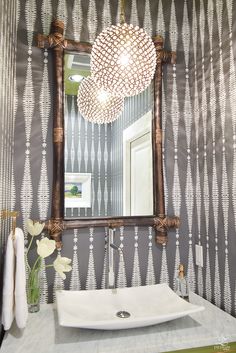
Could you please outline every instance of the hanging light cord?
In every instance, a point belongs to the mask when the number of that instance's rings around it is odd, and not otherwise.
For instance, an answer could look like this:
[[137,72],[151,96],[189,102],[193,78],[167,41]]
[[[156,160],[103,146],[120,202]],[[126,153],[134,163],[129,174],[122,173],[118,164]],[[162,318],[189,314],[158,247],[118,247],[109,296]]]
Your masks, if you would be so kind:
[[120,23],[123,24],[125,23],[125,0],[120,0]]

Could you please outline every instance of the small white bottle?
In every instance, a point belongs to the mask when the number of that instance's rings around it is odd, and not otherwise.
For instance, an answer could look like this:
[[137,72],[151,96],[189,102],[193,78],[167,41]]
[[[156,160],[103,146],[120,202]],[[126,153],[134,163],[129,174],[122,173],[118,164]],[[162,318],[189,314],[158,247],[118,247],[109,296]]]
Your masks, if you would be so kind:
[[183,264],[180,264],[179,266],[179,270],[178,275],[176,279],[175,288],[176,294],[180,296],[182,298],[188,301],[189,301],[189,290],[188,281],[185,275],[184,274],[184,268]]

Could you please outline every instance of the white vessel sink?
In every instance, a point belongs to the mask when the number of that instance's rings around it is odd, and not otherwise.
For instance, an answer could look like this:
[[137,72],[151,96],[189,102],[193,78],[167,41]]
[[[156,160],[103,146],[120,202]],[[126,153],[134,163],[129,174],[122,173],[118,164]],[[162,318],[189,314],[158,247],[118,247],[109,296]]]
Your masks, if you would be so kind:
[[[147,326],[157,324],[175,319],[203,310],[204,306],[198,306],[190,303],[182,299],[173,292],[167,284],[159,284],[155,285],[116,289],[72,291],[61,290],[56,292],[56,300],[58,313],[59,323],[62,326],[83,328],[108,330],[123,329]],[[122,312],[119,318],[117,315],[118,312]]]

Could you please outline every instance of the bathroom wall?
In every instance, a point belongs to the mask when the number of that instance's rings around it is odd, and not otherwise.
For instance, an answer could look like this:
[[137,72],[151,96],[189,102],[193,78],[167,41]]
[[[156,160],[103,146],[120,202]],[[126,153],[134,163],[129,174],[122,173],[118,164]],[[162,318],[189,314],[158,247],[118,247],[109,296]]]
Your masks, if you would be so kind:
[[[180,261],[186,265],[191,288],[196,290],[196,278],[193,254],[193,240],[196,232],[195,201],[195,180],[196,152],[191,90],[193,80],[191,68],[193,39],[191,26],[193,2],[180,0],[126,1],[127,21],[144,27],[150,35],[159,34],[164,35],[166,48],[177,51],[178,60],[176,65],[169,65],[164,67],[163,110],[163,125],[164,141],[163,152],[165,179],[166,207],[168,216],[177,215],[181,217],[181,226],[179,230],[169,232],[169,241],[167,246],[157,246],[153,241],[152,229],[145,227],[130,227],[117,229],[116,243],[124,245],[124,262],[117,261],[117,286],[147,284],[157,282],[167,282],[172,286]],[[95,37],[103,28],[111,23],[116,23],[117,13],[117,1],[113,0],[98,1],[90,0],[58,1],[20,0],[17,52],[17,84],[18,106],[16,114],[14,162],[14,183],[16,191],[15,208],[21,212],[21,220],[24,228],[27,217],[44,220],[50,217],[52,172],[52,94],[53,84],[51,76],[52,63],[50,51],[35,48],[34,33],[49,33],[51,19],[57,17],[65,21],[67,38],[93,42]],[[57,288],[84,289],[105,287],[106,260],[105,229],[91,229],[69,231],[64,233],[62,254],[72,258],[73,269],[64,283],[60,279],[51,269],[42,272],[42,302],[53,301],[53,294]],[[54,257],[47,260],[49,264]]]
[[[12,159],[14,140],[14,129],[13,131],[15,115],[14,109],[15,87],[15,81],[16,29],[16,3],[3,0],[0,4],[0,45],[1,49],[0,54],[0,212],[4,209],[12,210],[15,195],[12,189]],[[3,266],[6,240],[11,228],[11,220],[4,220],[0,218],[0,341],[1,343],[2,332],[1,328],[2,284]]]
[[196,221],[197,225],[195,242],[203,245],[204,259],[204,268],[199,268],[197,274],[197,287],[199,294],[236,316],[236,274],[235,270],[236,248],[236,131],[236,69],[235,65],[236,53],[236,6],[234,1],[208,1],[197,1],[193,11],[193,21],[192,25],[194,54],[193,69],[195,78],[193,87],[194,101],[194,116],[196,132],[196,168],[195,172],[196,184]]

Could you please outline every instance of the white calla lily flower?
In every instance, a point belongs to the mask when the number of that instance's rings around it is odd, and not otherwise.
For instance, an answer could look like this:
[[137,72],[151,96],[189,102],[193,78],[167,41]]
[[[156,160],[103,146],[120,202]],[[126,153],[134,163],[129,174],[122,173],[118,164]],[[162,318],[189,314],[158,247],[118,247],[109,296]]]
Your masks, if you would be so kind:
[[28,232],[31,236],[35,236],[39,235],[42,231],[45,225],[45,223],[35,222],[34,222],[30,219],[28,219],[26,223],[27,230]]
[[47,257],[53,253],[56,247],[56,243],[55,240],[49,240],[49,239],[45,237],[39,241],[39,240],[36,241],[37,245],[37,252],[39,256],[43,258]]
[[63,280],[66,278],[66,274],[65,276],[64,272],[69,272],[73,269],[72,268],[70,265],[71,261],[72,260],[66,257],[61,257],[59,254],[56,259],[53,263],[54,268],[58,273]]

